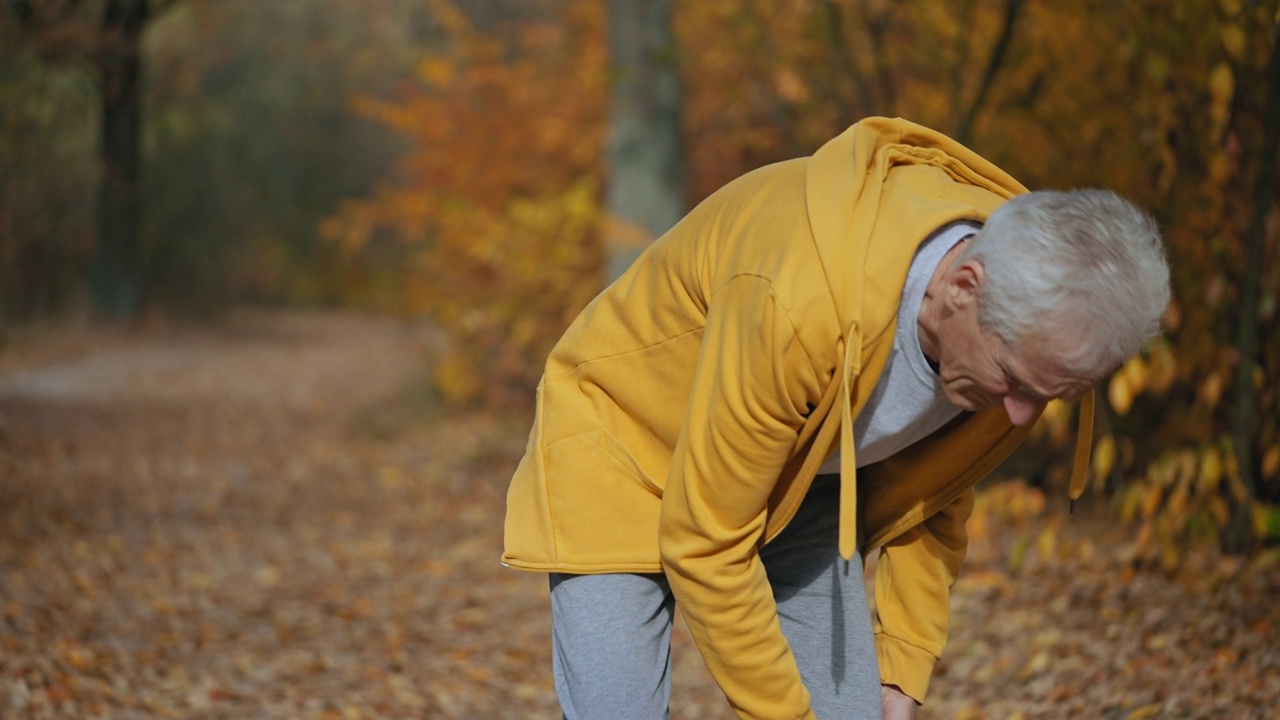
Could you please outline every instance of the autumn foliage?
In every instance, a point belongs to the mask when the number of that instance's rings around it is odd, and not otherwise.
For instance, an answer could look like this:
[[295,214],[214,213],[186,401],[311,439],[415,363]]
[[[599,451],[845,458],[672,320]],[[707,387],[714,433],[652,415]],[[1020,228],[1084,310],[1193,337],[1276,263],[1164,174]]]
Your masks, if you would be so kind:
[[584,1],[569,5],[562,16],[484,34],[446,0],[433,5],[450,38],[450,44],[420,61],[416,81],[395,98],[354,97],[352,110],[377,119],[407,136],[413,143],[395,178],[369,198],[350,200],[323,228],[356,262],[390,243],[409,248],[394,291],[380,303],[409,314],[428,314],[446,330],[451,346],[435,368],[439,393],[450,403],[509,401],[526,393],[540,374],[541,360],[572,317],[600,288],[600,254],[597,244],[605,88],[601,7]]

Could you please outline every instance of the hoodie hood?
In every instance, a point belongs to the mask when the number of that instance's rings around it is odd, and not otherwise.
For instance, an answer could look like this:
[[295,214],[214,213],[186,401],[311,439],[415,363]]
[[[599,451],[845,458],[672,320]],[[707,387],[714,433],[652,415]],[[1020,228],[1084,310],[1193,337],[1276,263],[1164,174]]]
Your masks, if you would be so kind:
[[[984,221],[997,206],[1028,189],[1004,171],[957,142],[937,132],[905,120],[874,117],[859,122],[820,148],[811,159],[806,176],[807,214],[840,325],[839,412],[830,412],[816,442],[824,457],[834,443],[834,431],[839,427],[841,459],[840,556],[851,560],[857,545],[856,462],[852,423],[873,389],[857,383],[866,363],[883,363],[884,359],[865,356],[870,342],[896,323],[896,304],[868,308],[862,303],[865,292],[900,295],[909,261],[919,243],[936,229],[956,220]],[[1082,432],[1088,415],[1089,432],[1079,435],[1071,489],[1073,499],[1082,489],[1091,441],[1092,394],[1081,410]]]
[[[998,203],[1029,191],[1013,177],[959,143],[935,131],[905,120],[874,117],[862,120],[821,147],[813,156],[806,175],[806,196],[809,220],[843,327],[860,319],[862,286],[857,273],[873,244],[877,234],[894,236],[887,241],[910,245],[911,253],[923,237],[911,237],[896,223],[933,214],[957,213],[956,219],[984,220]],[[951,181],[969,190],[958,204],[954,197],[942,197],[919,187],[915,193],[916,207],[886,207],[884,200],[892,193],[896,171],[912,167],[937,169]]]

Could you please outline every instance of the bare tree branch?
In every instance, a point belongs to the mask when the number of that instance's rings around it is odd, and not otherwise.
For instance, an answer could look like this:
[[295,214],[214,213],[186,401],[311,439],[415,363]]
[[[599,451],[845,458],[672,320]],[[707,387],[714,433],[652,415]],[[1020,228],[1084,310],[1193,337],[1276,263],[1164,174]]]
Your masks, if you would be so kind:
[[991,87],[1003,63],[1013,36],[1018,15],[1025,0],[1006,0],[1003,23],[1000,34],[993,49],[978,90],[969,108],[958,125],[956,139],[963,144],[968,144],[971,138],[972,128],[976,117],[983,107]]
[[879,106],[873,109],[876,114],[892,115],[896,113],[896,87],[887,54],[886,41],[890,24],[890,11],[884,10],[874,14],[865,2],[861,6],[863,20],[867,28],[873,60],[876,85],[880,95]]
[[951,67],[952,104],[955,110],[952,131],[957,129],[962,121],[961,109],[964,92],[966,71],[972,52],[973,24],[976,4],[976,0],[964,0],[959,13],[953,58]]
[[843,68],[845,74],[852,80],[855,92],[861,105],[857,110],[856,115],[863,115],[871,113],[875,105],[871,89],[865,75],[858,66],[850,45],[844,36],[843,29],[845,25],[843,12],[836,0],[826,0],[822,3],[827,17],[826,27],[828,31],[827,35],[830,51],[835,63]]

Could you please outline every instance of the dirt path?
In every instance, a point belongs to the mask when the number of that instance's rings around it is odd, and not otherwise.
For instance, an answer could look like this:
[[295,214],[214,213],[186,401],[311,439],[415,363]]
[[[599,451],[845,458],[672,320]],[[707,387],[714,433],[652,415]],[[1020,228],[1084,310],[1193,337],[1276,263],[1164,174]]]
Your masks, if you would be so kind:
[[[100,334],[81,341],[58,333],[19,339],[0,374],[0,668],[0,717],[208,718],[530,717],[530,701],[506,709],[503,697],[531,698],[548,718],[551,701],[541,675],[529,672],[526,646],[535,646],[537,589],[532,578],[497,572],[499,481],[474,470],[509,458],[492,447],[492,427],[473,420],[408,427],[415,410],[394,397],[415,392],[425,334],[393,321],[338,315],[256,314],[235,318],[218,329],[165,329]],[[491,605],[492,597],[520,597],[527,592],[529,608]]]
[[79,332],[65,328],[31,332],[14,340],[14,347],[0,357],[0,398],[83,404],[150,403],[256,404],[291,410],[317,409],[331,403],[366,404],[390,395],[414,372],[430,339],[427,331],[395,321],[358,315],[246,312],[231,316],[215,327],[162,327],[149,330]]
[[[215,328],[21,333],[0,356],[0,718],[558,718],[546,660],[548,640],[545,579],[500,568],[497,561],[505,483],[522,447],[527,420],[519,412],[504,416],[432,417],[420,369],[430,334],[397,321],[342,314],[249,313]],[[1116,530],[1089,521],[1066,524],[1052,561],[1012,562],[1010,547],[1033,531],[992,511],[955,598],[955,634],[921,718],[1276,718],[1280,688],[1280,572],[1207,558],[1189,580],[1132,571],[1106,549]],[[675,638],[673,718],[732,718],[684,633]]]

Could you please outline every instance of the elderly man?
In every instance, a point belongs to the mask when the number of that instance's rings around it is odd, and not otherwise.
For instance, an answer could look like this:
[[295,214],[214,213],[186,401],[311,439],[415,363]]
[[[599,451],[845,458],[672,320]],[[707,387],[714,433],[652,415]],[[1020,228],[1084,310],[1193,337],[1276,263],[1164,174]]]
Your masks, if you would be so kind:
[[[677,603],[708,666],[736,713],[747,718],[913,718],[948,634],[949,594],[965,552],[974,485],[1009,455],[1051,398],[1084,398],[1073,498],[1081,488],[1080,461],[1090,445],[1092,388],[1152,336],[1169,297],[1168,272],[1157,231],[1148,216],[1108,191],[1030,192],[994,165],[937,132],[900,120],[873,118],[858,123],[811,156],[761,168],[734,181],[699,205],[581,313],[546,363],[528,448],[509,489],[504,564],[550,573],[554,676],[565,717],[595,720],[666,717],[669,698],[669,634]],[[855,555],[879,548],[874,623]]]

